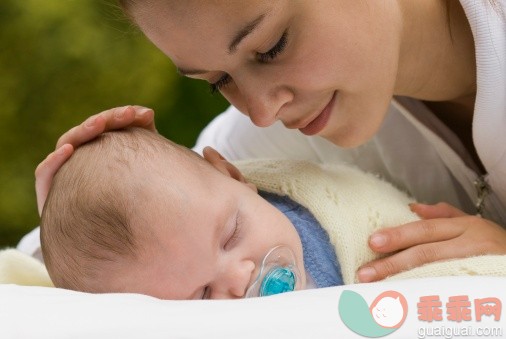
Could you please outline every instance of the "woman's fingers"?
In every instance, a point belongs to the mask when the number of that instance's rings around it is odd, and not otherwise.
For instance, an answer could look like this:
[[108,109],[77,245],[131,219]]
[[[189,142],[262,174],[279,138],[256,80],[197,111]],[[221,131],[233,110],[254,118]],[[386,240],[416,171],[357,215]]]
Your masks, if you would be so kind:
[[60,148],[63,144],[70,144],[76,147],[94,138],[99,135],[105,130],[106,122],[104,118],[98,115],[94,115],[85,120],[84,122],[79,125],[72,128],[68,131],[63,134],[58,140],[56,145],[56,149]]
[[449,204],[442,202],[434,205],[430,205],[417,203],[410,204],[410,209],[419,216],[423,219],[445,218],[449,218],[458,217],[466,215],[467,214],[453,206]]
[[154,112],[152,109],[140,106],[133,106],[135,110],[136,114],[134,122],[136,123],[136,126],[145,128],[151,130],[155,132],[157,131],[155,125],[154,116]]
[[93,139],[99,135],[107,131],[133,126],[142,127],[156,132],[154,121],[154,110],[140,106],[126,106],[124,107],[118,107],[107,110],[90,117],[81,124],[73,128],[61,136],[58,141],[56,147],[57,148],[64,144],[70,144],[76,147],[84,143]]
[[395,274],[410,268],[419,266],[426,263],[448,258],[456,257],[459,253],[452,251],[448,252],[442,245],[446,242],[459,237],[465,232],[466,228],[461,224],[455,223],[452,218],[432,219],[418,221],[395,227],[383,229],[372,234],[369,240],[369,247],[374,251],[378,253],[389,254],[400,251],[400,252],[379,260],[373,261],[363,266],[357,273],[357,277],[360,282],[369,282],[382,279],[390,275]]
[[432,207],[428,207],[420,213],[425,216],[445,216],[434,219],[427,219],[379,231],[372,235],[370,239],[370,246],[374,251],[391,255],[365,264],[357,271],[357,277],[360,282],[369,282],[383,279],[391,275],[399,273],[405,270],[436,261],[488,254],[506,254],[506,230],[499,225],[489,220],[476,216],[468,215],[447,204],[439,204]]
[[357,277],[360,282],[370,282],[380,280],[403,271],[429,263],[441,260],[465,257],[469,255],[469,248],[461,245],[461,241],[452,242],[454,239],[445,241],[430,243],[412,247],[387,257],[370,262],[358,270]]
[[399,226],[383,229],[372,234],[369,239],[369,245],[372,250],[379,253],[389,253],[405,249],[414,246],[422,244],[442,241],[454,238],[460,236],[466,229],[461,225],[451,222],[452,219],[428,219],[414,222]]
[[36,182],[35,182],[37,201],[39,215],[41,215],[44,204],[50,189],[53,177],[66,160],[68,160],[73,152],[73,146],[69,144],[65,144],[48,155],[37,167],[35,171]]
[[466,231],[464,226],[451,221],[452,218],[467,216],[464,212],[446,203],[440,203],[433,205],[415,203],[410,205],[412,211],[422,218],[422,220],[395,227],[385,228],[372,234],[369,240],[369,245],[371,249],[379,253],[389,253],[404,249],[421,244],[442,241],[457,237]]

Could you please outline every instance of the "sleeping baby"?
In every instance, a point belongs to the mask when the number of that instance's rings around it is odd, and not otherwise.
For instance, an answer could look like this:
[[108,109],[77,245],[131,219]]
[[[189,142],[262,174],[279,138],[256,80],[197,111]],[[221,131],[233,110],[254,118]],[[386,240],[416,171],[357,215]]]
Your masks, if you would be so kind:
[[[85,292],[119,292],[140,293],[163,299],[227,299],[270,295],[300,289],[325,287],[353,283],[357,268],[378,257],[367,245],[369,235],[379,228],[399,225],[418,219],[407,206],[411,201],[408,196],[376,177],[346,166],[323,166],[301,161],[281,160],[258,160],[230,163],[212,148],[205,148],[203,157],[152,132],[136,128],[107,133],[79,148],[56,175],[42,214],[41,239],[44,261],[55,286]],[[402,278],[412,277],[460,274],[436,263],[399,274]]]

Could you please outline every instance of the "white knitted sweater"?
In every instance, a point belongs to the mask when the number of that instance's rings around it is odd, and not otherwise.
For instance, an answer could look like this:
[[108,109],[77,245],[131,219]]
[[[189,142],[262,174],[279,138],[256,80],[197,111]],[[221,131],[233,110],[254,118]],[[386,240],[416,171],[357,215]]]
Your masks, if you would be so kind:
[[[234,162],[247,179],[261,190],[282,195],[286,195],[309,210],[328,233],[340,264],[345,284],[356,283],[356,271],[361,265],[380,257],[368,248],[368,238],[371,233],[380,228],[399,225],[420,219],[409,208],[408,204],[413,200],[390,184],[373,175],[348,166],[338,165],[320,165],[305,161],[289,160],[255,160]],[[389,277],[388,279],[400,279],[456,275],[485,275],[506,276],[506,256],[494,256],[490,255],[432,263]]]

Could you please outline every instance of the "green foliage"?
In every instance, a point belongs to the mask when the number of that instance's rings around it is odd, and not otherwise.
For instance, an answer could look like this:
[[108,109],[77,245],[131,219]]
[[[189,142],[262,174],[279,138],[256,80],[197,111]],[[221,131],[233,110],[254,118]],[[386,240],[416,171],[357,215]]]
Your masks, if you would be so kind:
[[0,5],[0,138],[0,169],[0,246],[14,246],[21,236],[39,223],[36,205],[33,173],[37,165],[53,148],[60,135],[89,116],[111,107],[133,104],[144,105],[155,109],[158,129],[164,136],[187,146],[192,146],[200,130],[218,113],[226,108],[226,102],[220,97],[211,97],[205,83],[184,79],[177,75],[171,62],[160,52],[135,28],[123,16],[112,0],[1,0]]

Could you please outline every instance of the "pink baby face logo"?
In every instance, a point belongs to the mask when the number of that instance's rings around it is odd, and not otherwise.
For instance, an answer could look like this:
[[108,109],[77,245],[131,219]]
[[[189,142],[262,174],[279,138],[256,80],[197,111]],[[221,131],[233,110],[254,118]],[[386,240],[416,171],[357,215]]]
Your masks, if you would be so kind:
[[403,295],[396,291],[385,291],[376,297],[369,308],[375,322],[379,325],[385,328],[399,328],[405,320],[407,313],[407,301]]
[[362,296],[353,291],[346,290],[341,293],[339,304],[339,314],[344,324],[352,331],[362,336],[372,338],[376,338],[385,336],[397,330],[404,322],[406,318],[408,310],[408,305],[405,297],[400,293],[396,291],[385,291],[378,295],[369,306],[367,302]]

